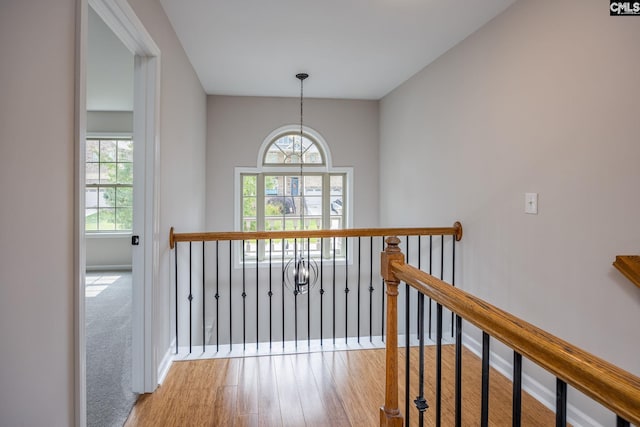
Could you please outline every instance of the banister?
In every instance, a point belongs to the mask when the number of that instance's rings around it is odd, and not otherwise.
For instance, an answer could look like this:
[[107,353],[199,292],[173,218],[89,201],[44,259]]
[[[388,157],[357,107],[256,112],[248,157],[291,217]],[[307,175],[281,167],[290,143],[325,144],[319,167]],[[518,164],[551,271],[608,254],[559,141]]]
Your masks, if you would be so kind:
[[388,276],[396,280],[403,281],[448,309],[489,334],[553,374],[573,387],[635,425],[640,425],[640,378],[557,337],[494,306],[489,303],[401,261],[390,259],[388,265]]
[[618,255],[615,260],[613,264],[619,271],[633,283],[640,288],[640,255]]
[[455,222],[452,227],[434,227],[420,228],[416,227],[394,228],[365,228],[343,229],[317,230],[264,231],[246,232],[210,232],[188,233],[175,233],[174,228],[170,228],[169,243],[171,249],[175,247],[175,242],[198,241],[235,240],[262,240],[273,239],[310,238],[355,237],[387,236],[396,235],[408,236],[423,235],[450,235],[455,237],[458,242],[462,237],[463,230],[460,222]]
[[397,316],[397,302],[399,279],[390,271],[390,266],[393,261],[404,263],[404,256],[400,250],[399,246],[400,240],[396,237],[389,237],[386,241],[387,245],[386,250],[382,253],[381,264],[381,274],[386,284],[387,292],[387,327],[386,352],[385,399],[384,406],[380,408],[380,427],[402,427],[403,423],[403,419],[398,406],[398,339]]

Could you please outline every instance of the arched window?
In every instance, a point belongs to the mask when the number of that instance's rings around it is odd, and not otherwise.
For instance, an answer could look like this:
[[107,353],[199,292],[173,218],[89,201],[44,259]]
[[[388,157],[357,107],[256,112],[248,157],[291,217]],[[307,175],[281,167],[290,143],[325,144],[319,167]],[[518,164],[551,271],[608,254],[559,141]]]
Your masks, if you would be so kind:
[[[324,154],[315,141],[309,137],[303,134],[302,139],[299,133],[288,133],[278,137],[269,144],[265,153],[263,161],[263,165],[267,166],[276,165],[305,165],[325,165]],[[301,153],[303,161],[301,163]]]
[[319,133],[305,126],[301,138],[299,126],[293,125],[274,130],[264,141],[258,152],[257,168],[236,168],[236,177],[239,213],[236,217],[236,229],[243,231],[272,231],[310,229],[334,229],[345,228],[350,225],[349,204],[352,168],[333,168],[329,147]]

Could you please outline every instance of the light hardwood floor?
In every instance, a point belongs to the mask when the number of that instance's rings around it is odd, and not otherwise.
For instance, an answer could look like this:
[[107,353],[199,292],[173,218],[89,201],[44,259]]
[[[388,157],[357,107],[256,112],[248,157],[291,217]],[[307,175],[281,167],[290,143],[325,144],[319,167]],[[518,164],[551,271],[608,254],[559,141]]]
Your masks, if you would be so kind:
[[[379,409],[384,400],[384,350],[363,350],[274,356],[205,360],[174,363],[164,383],[155,393],[141,396],[124,426],[379,426]],[[480,359],[466,350],[463,356],[463,426],[479,426],[481,368]],[[492,369],[490,376],[490,426],[511,426],[511,382]],[[453,393],[454,346],[443,346],[443,365],[442,426],[452,426],[454,413]],[[554,414],[534,399],[523,393],[522,426],[555,426]],[[430,407],[425,414],[425,426],[435,426],[435,390],[434,373],[435,347],[426,347],[425,364],[427,371],[425,394]],[[417,395],[418,349],[411,349],[411,400]],[[401,349],[400,367],[401,399],[400,408],[406,420],[404,405],[404,354]],[[412,403],[410,426],[418,426],[418,417]]]

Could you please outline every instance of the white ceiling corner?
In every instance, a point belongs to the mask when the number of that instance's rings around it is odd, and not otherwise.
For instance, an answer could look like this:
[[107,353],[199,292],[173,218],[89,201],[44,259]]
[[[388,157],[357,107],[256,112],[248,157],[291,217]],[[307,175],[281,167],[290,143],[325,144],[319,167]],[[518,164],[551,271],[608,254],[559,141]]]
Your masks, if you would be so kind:
[[207,94],[254,96],[297,96],[300,88],[295,73],[306,72],[311,76],[305,83],[305,95],[312,97],[362,99],[379,99],[510,6],[516,0],[462,0],[456,1],[416,0],[160,0]]
[[[159,0],[206,92],[221,95],[294,97],[299,95],[299,81],[294,77],[297,72],[307,72],[311,77],[305,81],[305,97],[378,100],[513,4],[517,0],[320,0]],[[90,10],[87,103],[89,110],[131,110],[133,106],[133,56],[94,12]]]

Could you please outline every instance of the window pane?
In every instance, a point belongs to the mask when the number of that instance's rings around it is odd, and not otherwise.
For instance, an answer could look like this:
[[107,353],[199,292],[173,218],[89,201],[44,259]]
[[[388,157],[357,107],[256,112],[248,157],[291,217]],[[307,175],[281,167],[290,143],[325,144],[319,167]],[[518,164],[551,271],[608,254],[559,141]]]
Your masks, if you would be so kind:
[[100,163],[100,184],[116,184],[116,163]]
[[270,197],[265,199],[265,217],[274,216],[282,216],[287,213],[293,213],[294,210],[292,198],[288,197]]
[[305,215],[320,216],[322,215],[322,197],[314,196],[310,197],[304,196],[305,208]]
[[116,230],[132,230],[132,208],[117,208],[116,211]]
[[99,189],[98,206],[102,208],[105,207],[115,207],[115,188],[104,188],[100,187]]
[[283,246],[283,244],[287,244],[281,239],[273,239],[271,242],[271,249],[273,253],[272,258],[273,261],[277,261],[279,260],[275,257],[277,256],[281,256],[281,254],[276,254],[282,252]]
[[300,159],[299,150],[288,155],[286,160],[284,161],[287,163],[295,164],[299,164],[300,163]]
[[255,259],[257,255],[257,241],[255,240],[246,240],[248,241],[244,241],[244,255],[245,259]]
[[288,197],[286,198],[285,199],[285,215],[298,215],[301,211],[302,201],[300,197]]
[[284,249],[285,257],[290,257],[294,255],[295,243],[295,239],[285,239],[284,242]]
[[331,196],[330,201],[331,199],[330,206],[331,215],[342,215],[343,211],[343,202],[342,197]]
[[117,142],[117,162],[133,162],[133,142],[129,140],[121,140]]
[[294,147],[294,140],[292,135],[285,135],[276,140],[269,148],[267,158],[265,158],[265,163],[277,164],[281,164],[290,163],[290,156],[293,151]]
[[312,218],[306,217],[305,218],[305,229],[308,230],[317,230],[322,229],[322,221],[321,217]]
[[257,176],[253,175],[242,175],[242,186],[243,196],[257,196],[256,187]]
[[99,163],[87,163],[86,165],[85,180],[87,184],[98,184],[99,182]]
[[94,208],[98,206],[98,192],[96,188],[86,188],[85,191],[85,207],[88,208]]
[[343,193],[343,186],[344,176],[342,175],[332,175],[330,178],[331,193],[329,194],[334,195],[342,195]]
[[116,207],[121,208],[128,208],[132,207],[133,191],[132,187],[116,187]]
[[243,230],[241,231],[256,231],[257,229],[257,224],[256,220],[251,219],[247,219],[243,221]]
[[315,195],[322,196],[322,175],[310,175],[304,177],[304,195],[307,196]]
[[285,230],[299,230],[300,228],[300,219],[296,217],[291,217],[293,218],[287,218],[285,221]]
[[86,209],[85,218],[85,230],[89,231],[93,231],[97,230],[97,222],[98,214],[97,209]]
[[101,208],[98,212],[99,217],[98,220],[98,226],[99,230],[115,230],[115,209],[111,208]]
[[266,231],[279,231],[283,230],[283,220],[281,219],[269,219],[265,220],[265,227]]
[[267,153],[265,157],[265,163],[277,164],[284,163],[284,154],[279,150],[272,149],[267,152]]
[[100,149],[99,148],[99,141],[97,140],[87,140],[86,143],[86,161],[89,162],[98,162],[99,160]]
[[269,147],[265,155],[264,164],[298,164],[301,162],[300,157],[302,155],[304,163],[319,164],[324,164],[324,160],[320,150],[315,142],[305,136],[302,139],[302,147],[300,143],[300,135],[297,133],[282,136],[273,142]]
[[277,139],[272,145],[272,147],[274,146],[284,152],[291,152],[293,148],[294,142],[295,140],[294,135],[290,134],[289,135],[285,135]]
[[108,141],[102,140],[100,142],[100,162],[116,162],[116,141],[106,140]]
[[133,184],[133,172],[132,163],[117,163],[117,183],[122,184]]
[[257,213],[256,208],[256,198],[254,197],[244,197],[243,200],[243,217],[256,217]]
[[288,192],[287,194],[293,196],[298,196],[300,193],[300,177],[296,176],[293,176],[288,178],[288,182],[289,184],[287,188]]
[[[323,160],[319,150],[315,144],[313,144],[308,147],[304,153],[303,159],[305,164],[309,163],[310,164],[324,164]],[[305,140],[308,141],[310,140]]]
[[283,176],[265,176],[265,195],[269,196],[274,195],[283,195]]

